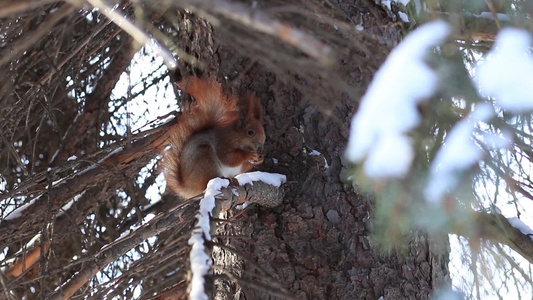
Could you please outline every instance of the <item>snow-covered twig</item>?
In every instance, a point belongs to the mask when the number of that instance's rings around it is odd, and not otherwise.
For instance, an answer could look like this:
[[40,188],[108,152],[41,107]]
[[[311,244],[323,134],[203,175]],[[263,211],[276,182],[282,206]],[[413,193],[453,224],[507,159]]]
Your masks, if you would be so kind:
[[[224,195],[222,201],[230,201],[230,205],[222,203],[221,205],[227,209],[235,204],[234,197],[241,199],[249,199],[246,189],[238,190],[234,187],[227,189],[230,193],[222,191],[223,188],[227,188],[231,182],[227,179],[216,178],[209,181],[208,185],[203,197],[200,201],[200,206],[198,214],[196,216],[198,222],[188,242],[191,247],[190,256],[190,260],[192,275],[190,286],[189,299],[193,300],[205,300],[209,299],[205,290],[205,278],[212,265],[212,261],[205,248],[204,239],[210,241],[211,239],[210,216],[215,206],[215,196]],[[251,172],[238,175],[236,178],[241,186],[248,185],[257,185],[266,184],[277,189],[280,185],[286,181],[286,176],[279,174],[274,174],[262,172]],[[272,201],[266,201],[264,205],[268,206],[272,204]],[[257,197],[259,200],[263,197]],[[262,185],[260,189],[263,190]],[[280,202],[279,200],[276,205]]]

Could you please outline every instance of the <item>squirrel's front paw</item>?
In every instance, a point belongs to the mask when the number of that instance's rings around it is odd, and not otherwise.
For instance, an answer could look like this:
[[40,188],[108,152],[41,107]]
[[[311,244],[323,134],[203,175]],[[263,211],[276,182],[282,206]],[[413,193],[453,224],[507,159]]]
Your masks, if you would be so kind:
[[261,164],[264,160],[264,155],[260,154],[257,152],[254,151],[249,153],[251,154],[250,156],[249,163],[254,164]]

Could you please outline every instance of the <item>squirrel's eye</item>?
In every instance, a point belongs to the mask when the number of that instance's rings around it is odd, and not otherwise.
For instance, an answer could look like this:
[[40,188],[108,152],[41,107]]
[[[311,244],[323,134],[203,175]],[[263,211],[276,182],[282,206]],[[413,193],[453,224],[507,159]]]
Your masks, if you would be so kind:
[[254,137],[255,133],[253,130],[249,130],[248,133],[248,134],[250,137]]

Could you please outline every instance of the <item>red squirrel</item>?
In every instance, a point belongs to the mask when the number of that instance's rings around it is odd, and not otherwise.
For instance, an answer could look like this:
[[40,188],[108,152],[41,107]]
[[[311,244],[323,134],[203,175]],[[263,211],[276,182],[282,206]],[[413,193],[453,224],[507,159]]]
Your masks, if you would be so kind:
[[265,140],[265,132],[262,123],[262,117],[263,109],[260,101],[257,97],[250,95],[240,101],[235,96],[223,94],[221,85],[213,79],[205,80],[196,77],[189,79],[185,79],[177,85],[195,98],[196,104],[186,108],[178,119],[178,123],[169,129],[171,149],[167,151],[164,160],[167,185],[173,192],[186,199],[193,197],[202,193],[205,189],[209,180],[218,177],[233,177],[239,174],[250,170],[264,160],[262,153]]

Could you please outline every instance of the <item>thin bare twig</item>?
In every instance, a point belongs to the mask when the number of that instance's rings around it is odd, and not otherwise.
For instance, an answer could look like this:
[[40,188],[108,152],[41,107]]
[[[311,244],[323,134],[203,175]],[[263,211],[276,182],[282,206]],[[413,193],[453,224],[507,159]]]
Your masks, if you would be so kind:
[[0,4],[0,17],[5,17],[19,13],[39,7],[49,3],[55,2],[58,0],[42,0],[38,1],[32,0],[18,0]]
[[49,19],[41,24],[32,34],[28,34],[23,37],[9,49],[0,55],[0,67],[14,59],[18,55],[40,39],[45,35],[50,32],[54,25],[74,10],[74,7],[68,4],[63,4],[59,10],[51,15]]
[[70,297],[99,271],[134,247],[150,237],[154,236],[170,229],[175,229],[179,226],[183,227],[187,224],[180,221],[178,216],[176,216],[173,210],[151,220],[146,224],[136,230],[126,238],[122,238],[111,245],[104,246],[99,252],[95,254],[94,259],[86,263],[83,269],[74,275],[54,292],[49,298],[53,300],[66,299]]
[[100,9],[101,12],[118,26],[129,34],[140,44],[150,46],[154,52],[162,57],[170,70],[176,69],[177,61],[167,48],[150,37],[146,32],[136,25],[118,10],[106,5],[102,0],[86,0],[96,8]]

